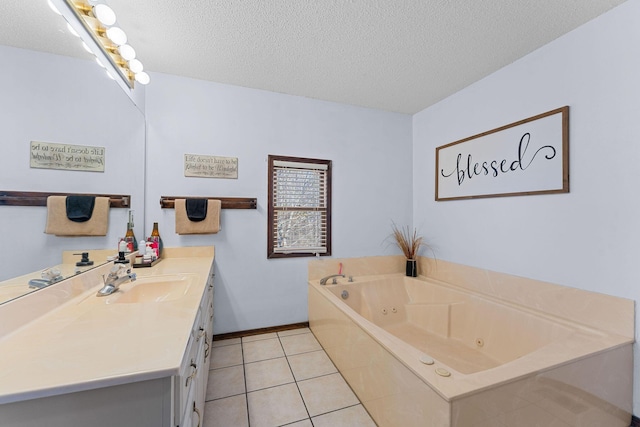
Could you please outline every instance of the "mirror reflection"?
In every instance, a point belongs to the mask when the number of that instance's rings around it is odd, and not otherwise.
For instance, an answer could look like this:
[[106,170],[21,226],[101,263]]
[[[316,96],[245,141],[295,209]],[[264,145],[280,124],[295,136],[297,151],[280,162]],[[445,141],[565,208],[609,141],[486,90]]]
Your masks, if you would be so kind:
[[[0,191],[28,191],[79,194],[125,194],[131,196],[131,207],[140,226],[134,229],[136,235],[142,236],[144,181],[144,152],[145,130],[144,115],[114,81],[110,80],[88,53],[83,52],[79,41],[66,32],[64,20],[50,11],[45,2],[3,2],[0,6],[0,57],[3,65],[0,69],[0,124],[3,134],[2,150],[0,154]],[[78,237],[62,237],[44,233],[48,208],[39,206],[0,206],[0,266],[0,303],[31,292],[106,262],[106,253],[115,254],[120,237],[127,231],[128,209],[110,208],[107,216],[108,226],[106,236]],[[104,171],[63,170],[31,167],[31,141],[104,148]],[[76,266],[83,252],[89,252],[93,265]]]

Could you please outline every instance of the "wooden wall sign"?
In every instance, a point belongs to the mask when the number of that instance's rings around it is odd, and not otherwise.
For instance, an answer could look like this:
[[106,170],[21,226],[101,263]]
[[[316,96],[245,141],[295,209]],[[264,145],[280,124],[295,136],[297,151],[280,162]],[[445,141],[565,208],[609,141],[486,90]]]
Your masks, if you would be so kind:
[[435,200],[439,201],[477,198],[559,193],[569,193],[569,106],[560,108],[442,146],[436,148],[436,165]]
[[105,168],[105,147],[76,145],[34,141],[30,142],[30,168],[50,169],[83,171],[100,172],[104,172]]
[[219,178],[230,179],[238,179],[238,159],[234,157],[225,157],[204,155],[192,154],[184,154],[184,177],[191,177]]

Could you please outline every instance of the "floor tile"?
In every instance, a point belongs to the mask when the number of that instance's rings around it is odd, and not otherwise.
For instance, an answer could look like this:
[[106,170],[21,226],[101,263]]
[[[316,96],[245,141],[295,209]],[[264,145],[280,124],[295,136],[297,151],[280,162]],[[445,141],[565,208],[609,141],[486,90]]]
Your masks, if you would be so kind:
[[321,346],[313,334],[309,333],[310,334],[301,334],[281,337],[280,339],[286,355],[290,355],[314,351],[321,350]]
[[297,387],[295,383],[252,392],[247,394],[250,418],[250,425],[253,427],[273,427],[304,420],[309,417]]
[[249,427],[248,421],[246,395],[240,395],[206,402],[203,417],[203,427]]
[[244,362],[249,363],[269,359],[283,357],[284,353],[282,347],[278,338],[277,338],[248,342],[242,344],[244,353]]
[[242,340],[243,343],[255,341],[262,340],[266,339],[277,338],[277,334],[275,332],[271,333],[261,334],[243,337]]
[[241,338],[231,338],[233,339],[217,340],[213,341],[212,348],[218,347],[225,346],[236,344],[240,344],[241,342]]
[[288,356],[288,360],[294,375],[296,381],[300,381],[316,377],[338,372],[328,356],[323,350],[322,350]]
[[357,405],[347,408],[314,417],[313,418],[313,423],[314,427],[376,427],[375,423],[371,418],[362,405]]
[[329,375],[315,378],[302,381],[297,383],[311,417],[358,404],[360,402],[339,373]]
[[305,420],[301,421],[290,424],[288,424],[285,426],[283,427],[313,427],[313,425],[309,418]]
[[242,365],[243,361],[242,352],[242,346],[239,344],[225,346],[212,348],[212,353],[211,358],[210,369],[214,369],[237,365]]
[[266,388],[294,382],[294,378],[286,358],[282,358],[272,359],[251,363],[245,365],[247,391],[249,392]]
[[244,369],[242,365],[235,366],[211,370],[210,369],[207,385],[206,399],[207,401],[245,393],[245,386]]
[[281,331],[277,333],[279,337],[294,335],[296,335],[304,333],[311,333],[311,330],[308,328],[300,328],[296,329],[293,329],[289,330]]

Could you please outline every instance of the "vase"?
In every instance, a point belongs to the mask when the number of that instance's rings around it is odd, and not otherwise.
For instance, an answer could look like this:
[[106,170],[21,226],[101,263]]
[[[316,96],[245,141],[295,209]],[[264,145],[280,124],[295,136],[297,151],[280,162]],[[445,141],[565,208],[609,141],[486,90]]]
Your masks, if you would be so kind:
[[409,277],[417,277],[417,261],[414,259],[407,259],[406,264],[406,276]]

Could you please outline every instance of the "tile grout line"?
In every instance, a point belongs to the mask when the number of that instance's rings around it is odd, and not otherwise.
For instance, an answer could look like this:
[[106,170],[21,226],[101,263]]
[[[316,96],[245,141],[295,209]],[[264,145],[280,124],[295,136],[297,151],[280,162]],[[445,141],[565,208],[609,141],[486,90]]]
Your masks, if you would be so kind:
[[[309,410],[302,394],[299,387],[298,382],[292,369],[289,360],[288,355],[287,355],[281,340],[281,337],[277,334],[278,340],[282,348],[283,352],[285,356],[285,359],[292,375],[295,384],[299,394],[304,406],[306,412],[308,416],[308,419],[313,427],[313,421],[309,412]],[[298,421],[302,421],[304,420],[300,420]]]
[[[277,337],[288,366],[299,394],[301,398],[308,417],[307,418],[280,425],[283,427],[307,420],[309,420],[312,427],[315,425],[312,418],[299,386],[299,382],[329,376],[338,373],[343,380],[345,379],[339,371],[315,376],[298,381],[293,371],[289,358],[297,356],[321,351],[328,356],[321,344],[320,349],[307,351],[289,355],[286,353],[282,339],[278,333],[276,333],[276,339]],[[248,398],[248,394],[249,394],[247,381],[246,366],[244,351],[244,342],[241,337],[240,341],[242,361],[243,376],[245,388],[245,392],[236,394],[231,396],[226,396],[225,398],[236,396],[245,395],[246,406],[247,426],[251,426],[250,419],[250,414]],[[315,416],[321,416],[361,405],[364,408],[359,398],[354,394],[358,402],[355,404],[325,412]],[[274,357],[272,358],[251,362],[248,363],[256,363],[271,360],[279,359],[281,357]],[[266,387],[262,389],[253,391],[259,391],[277,387],[292,383],[287,383],[274,386]],[[310,332],[302,332],[298,334],[285,335],[284,338],[292,336],[299,336]],[[373,422],[373,419],[365,408],[365,410]],[[252,340],[247,343],[249,343],[262,340]],[[218,400],[223,398],[209,400],[212,401]],[[353,391],[350,386],[349,387],[353,393]],[[311,335],[315,337],[312,332]]]
[[245,397],[247,424],[248,427],[251,427],[250,416],[249,404],[248,393],[247,381],[246,372],[246,366],[244,356],[244,343],[241,337],[240,341],[242,358],[243,377],[245,388],[245,394],[244,392]]

